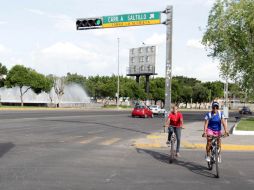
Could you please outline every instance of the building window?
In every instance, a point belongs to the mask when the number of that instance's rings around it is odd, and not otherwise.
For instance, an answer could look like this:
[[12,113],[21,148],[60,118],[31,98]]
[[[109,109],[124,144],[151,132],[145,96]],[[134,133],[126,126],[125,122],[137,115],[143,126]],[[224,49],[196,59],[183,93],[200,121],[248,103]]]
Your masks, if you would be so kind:
[[143,48],[139,48],[139,53],[142,53],[143,52]]
[[131,63],[134,63],[134,59],[135,61],[134,57],[131,57]]
[[153,45],[151,48],[151,52],[154,52],[155,51],[155,47]]
[[147,53],[151,52],[150,51],[150,47],[147,47],[146,50]]
[[148,56],[146,56],[146,62],[150,62],[150,57]]
[[142,56],[140,57],[139,58],[139,62],[144,62],[144,57]]
[[141,71],[144,71],[144,65],[141,66]]
[[131,54],[134,54],[134,49],[131,49]]
[[148,67],[148,71],[152,71],[153,70],[153,66],[149,65]]
[[136,72],[136,66],[134,66],[133,69],[134,72]]

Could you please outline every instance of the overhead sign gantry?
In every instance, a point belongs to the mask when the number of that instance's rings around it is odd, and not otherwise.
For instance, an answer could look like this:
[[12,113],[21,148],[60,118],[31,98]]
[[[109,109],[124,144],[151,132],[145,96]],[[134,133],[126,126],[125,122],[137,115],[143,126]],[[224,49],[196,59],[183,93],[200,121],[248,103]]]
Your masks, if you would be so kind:
[[[169,112],[171,107],[171,89],[172,67],[172,42],[173,20],[173,7],[168,5],[164,11],[150,12],[130,14],[123,14],[111,16],[107,16],[87,18],[80,18],[76,20],[76,26],[77,30],[100,29],[120,27],[139,26],[145,25],[164,24],[167,26],[166,37],[166,59],[165,82],[165,108],[166,112]],[[161,12],[167,15],[166,21],[161,22]]]

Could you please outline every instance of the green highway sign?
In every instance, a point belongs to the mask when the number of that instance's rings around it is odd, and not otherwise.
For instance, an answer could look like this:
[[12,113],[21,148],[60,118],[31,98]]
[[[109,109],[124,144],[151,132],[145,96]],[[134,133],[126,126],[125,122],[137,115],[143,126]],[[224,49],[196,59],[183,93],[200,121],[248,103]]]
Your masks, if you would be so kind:
[[127,14],[111,16],[105,16],[101,17],[103,18],[102,28],[111,28],[120,27],[135,26],[146,25],[161,24],[161,12],[147,12],[145,13]]

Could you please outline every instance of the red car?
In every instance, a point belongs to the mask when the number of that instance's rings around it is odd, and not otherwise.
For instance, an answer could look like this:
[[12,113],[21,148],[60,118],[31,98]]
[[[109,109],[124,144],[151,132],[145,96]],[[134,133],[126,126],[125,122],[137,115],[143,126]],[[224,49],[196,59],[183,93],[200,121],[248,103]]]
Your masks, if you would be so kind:
[[146,118],[150,117],[152,118],[154,117],[153,113],[150,109],[145,106],[137,106],[133,109],[132,113],[132,117],[142,117]]

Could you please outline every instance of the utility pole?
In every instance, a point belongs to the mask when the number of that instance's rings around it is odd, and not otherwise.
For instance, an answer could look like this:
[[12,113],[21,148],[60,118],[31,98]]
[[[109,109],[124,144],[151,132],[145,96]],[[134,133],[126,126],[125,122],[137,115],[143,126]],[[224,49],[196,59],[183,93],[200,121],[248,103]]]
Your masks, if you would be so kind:
[[119,65],[120,61],[119,54],[120,38],[118,36],[117,40],[118,44],[118,60],[117,58],[118,62],[118,73],[117,88],[117,107],[119,110],[119,93],[120,85],[119,70]]
[[[163,12],[167,14],[167,19],[165,23],[167,28],[166,35],[166,63],[165,80],[165,121],[166,123],[167,115],[171,109],[171,91],[172,73],[172,41],[173,23],[173,6],[167,6],[166,10]],[[165,133],[165,130],[164,131]]]

